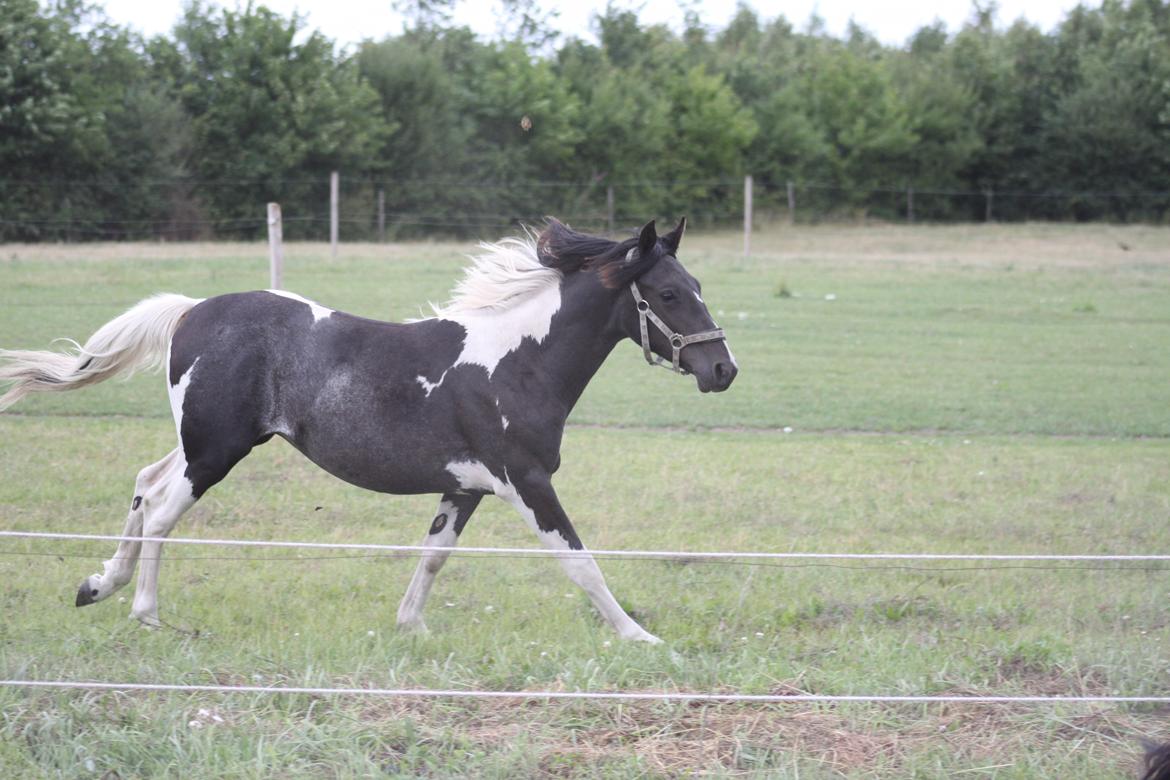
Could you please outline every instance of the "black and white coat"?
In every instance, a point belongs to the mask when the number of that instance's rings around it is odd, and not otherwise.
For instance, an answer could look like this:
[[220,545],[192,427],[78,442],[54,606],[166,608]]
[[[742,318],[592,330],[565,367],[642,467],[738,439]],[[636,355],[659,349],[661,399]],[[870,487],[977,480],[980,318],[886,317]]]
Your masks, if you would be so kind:
[[[102,571],[83,580],[75,602],[80,606],[103,600],[127,583],[142,558],[131,614],[147,624],[158,624],[157,581],[162,544],[149,539],[168,536],[182,514],[256,446],[280,435],[327,472],[366,489],[395,494],[437,493],[442,495],[424,545],[451,548],[483,497],[491,493],[510,503],[549,549],[584,549],[553,488],[565,421],[592,377],[620,339],[642,337],[630,281],[664,322],[680,334],[714,329],[697,284],[675,257],[685,223],[659,239],[651,221],[634,240],[615,242],[578,233],[553,220],[541,234],[484,245],[450,300],[426,320],[392,324],[339,312],[284,291],[245,292],[198,300],[176,295],[152,297],[105,325],[76,353],[0,351],[0,381],[12,382],[0,410],[32,390],[68,390],[163,361],[179,446],[138,474],[124,535],[142,539],[122,542]],[[622,638],[657,641],[618,606],[591,556],[561,556],[563,567]],[[687,345],[680,359],[703,391],[727,389],[738,369],[723,339]],[[400,626],[423,629],[422,609],[447,551],[424,553],[397,613]],[[651,331],[649,346],[664,358],[672,353],[665,336]]]

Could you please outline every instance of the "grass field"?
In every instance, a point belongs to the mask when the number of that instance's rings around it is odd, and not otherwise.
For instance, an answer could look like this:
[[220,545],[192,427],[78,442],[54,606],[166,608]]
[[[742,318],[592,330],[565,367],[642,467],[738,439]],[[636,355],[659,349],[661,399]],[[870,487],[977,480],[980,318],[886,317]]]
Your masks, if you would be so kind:
[[[636,345],[619,346],[572,416],[556,485],[585,542],[595,548],[873,552],[1170,553],[1170,231],[1161,227],[1027,226],[795,228],[755,236],[753,259],[743,260],[737,235],[689,236],[682,249],[742,366],[728,394],[701,396],[690,380],[646,368]],[[285,551],[176,547],[166,556],[160,590],[163,618],[190,631],[139,629],[117,598],[81,611],[71,605],[77,582],[111,553],[112,544],[0,542],[0,677],[343,686],[779,692],[1166,695],[1170,690],[1170,573],[1136,568],[720,564],[603,560],[612,591],[666,645],[652,648],[619,643],[551,560],[453,557],[435,584],[423,636],[396,633],[393,614],[414,568],[410,557],[297,556]],[[34,692],[0,687],[0,777],[263,777],[376,775],[614,777],[699,773],[780,777],[1132,777],[1140,754],[1137,737],[1170,738],[1168,713],[1150,707],[934,705],[765,706],[367,700],[294,697]],[[0,418],[0,529],[119,533],[135,472],[173,447],[174,430],[158,375],[28,401]],[[258,245],[0,246],[0,347],[43,348],[53,336],[83,337],[136,300],[159,290],[205,295],[266,285],[265,249]],[[433,510],[433,498],[380,496],[340,484],[278,440],[259,449],[183,518],[176,535],[408,543],[422,539]],[[383,319],[417,316],[421,303],[446,297],[469,245],[345,246],[336,262],[320,244],[288,247],[286,286],[331,306]],[[488,501],[462,535],[467,545],[536,546],[521,521],[500,502]]]

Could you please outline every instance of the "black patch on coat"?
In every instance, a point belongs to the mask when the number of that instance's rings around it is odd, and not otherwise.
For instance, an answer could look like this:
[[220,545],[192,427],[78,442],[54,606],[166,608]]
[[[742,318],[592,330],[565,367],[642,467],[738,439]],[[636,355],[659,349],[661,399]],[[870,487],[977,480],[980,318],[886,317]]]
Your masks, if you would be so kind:
[[448,518],[447,513],[439,513],[433,520],[429,533],[433,535],[440,533],[445,528]]

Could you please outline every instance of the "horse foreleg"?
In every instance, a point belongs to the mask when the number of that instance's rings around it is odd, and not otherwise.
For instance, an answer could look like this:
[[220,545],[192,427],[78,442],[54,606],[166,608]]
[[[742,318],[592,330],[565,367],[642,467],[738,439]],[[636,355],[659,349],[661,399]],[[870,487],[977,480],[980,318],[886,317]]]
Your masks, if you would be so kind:
[[[398,608],[397,623],[401,628],[423,631],[427,630],[421,614],[435,578],[450,554],[446,551],[425,551],[421,556],[409,586]],[[431,527],[423,545],[429,547],[450,547],[455,545],[464,526],[483,497],[479,494],[460,494],[453,493],[443,495]]]
[[[139,540],[123,540],[118,543],[114,556],[103,563],[103,573],[90,575],[80,584],[74,604],[79,607],[102,601],[127,584],[131,579],[139,556],[141,544]],[[122,535],[128,537],[138,537],[142,535],[144,511],[142,504],[145,496],[157,482],[179,453],[177,448],[157,462],[141,470],[137,476],[134,493]]]
[[565,572],[572,581],[584,590],[603,617],[623,639],[660,643],[660,639],[646,631],[626,613],[608,589],[603,576],[593,557],[585,549],[562,507],[548,478],[543,476],[535,478],[529,477],[501,496],[514,506],[547,548],[557,550],[576,550],[579,554],[558,556]]

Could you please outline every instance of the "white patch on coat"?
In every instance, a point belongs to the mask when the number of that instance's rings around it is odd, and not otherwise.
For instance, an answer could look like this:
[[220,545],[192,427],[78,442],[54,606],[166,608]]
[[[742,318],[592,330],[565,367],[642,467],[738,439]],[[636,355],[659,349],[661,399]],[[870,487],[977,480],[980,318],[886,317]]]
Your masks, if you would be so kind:
[[693,293],[695,297],[698,302],[705,305],[704,301],[698,292],[693,291]]
[[560,284],[563,277],[560,271],[544,266],[539,259],[534,235],[523,238],[509,238],[493,244],[481,244],[482,254],[470,258],[471,262],[448,303],[433,307],[436,318],[456,322],[465,329],[463,350],[452,365],[471,364],[483,366],[490,376],[502,358],[517,348],[527,336],[539,343],[548,335],[552,318],[561,306]]
[[[180,437],[181,443],[181,426],[185,396],[192,379],[193,373],[199,361],[198,356],[176,384],[168,386],[168,395],[177,433]],[[168,354],[168,366],[170,362]]]
[[282,290],[270,289],[266,292],[302,303],[310,307],[314,320],[314,324],[323,319],[330,317],[335,311],[294,293]]
[[501,415],[501,421],[503,429],[506,430],[510,424],[508,418],[505,416]]
[[501,360],[519,347],[525,338],[531,338],[539,345],[549,333],[552,319],[562,304],[559,284],[543,289],[516,303],[512,308],[501,310],[485,310],[466,312],[443,317],[461,325],[466,331],[463,349],[453,365],[472,364],[483,366],[490,377]]
[[449,462],[444,468],[454,476],[463,490],[480,490],[490,492],[502,497],[515,492],[506,479],[502,481],[495,477],[481,461],[473,460]]
[[421,375],[417,376],[416,380],[423,388],[427,397],[431,394],[431,392],[442,384],[448,371],[444,371],[443,373],[437,381],[433,383],[427,380],[425,376]]

